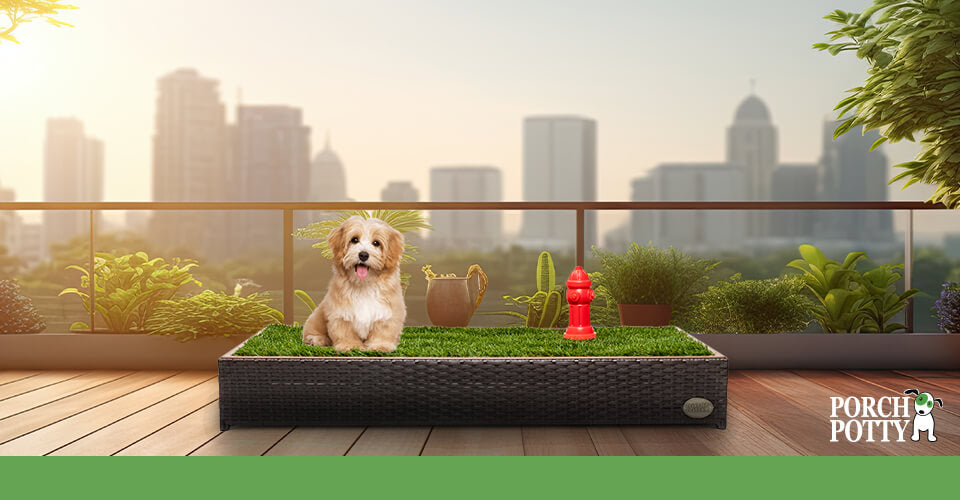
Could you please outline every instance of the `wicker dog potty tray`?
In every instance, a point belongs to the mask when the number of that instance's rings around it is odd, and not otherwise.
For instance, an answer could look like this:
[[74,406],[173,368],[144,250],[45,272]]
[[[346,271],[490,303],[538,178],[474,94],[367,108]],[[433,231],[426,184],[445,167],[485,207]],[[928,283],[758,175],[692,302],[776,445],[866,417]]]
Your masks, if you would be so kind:
[[727,402],[727,357],[714,351],[712,356],[672,357],[432,358],[376,357],[283,357],[233,356],[235,349],[219,359],[220,419],[223,431],[233,426],[504,425],[710,424],[725,429]]

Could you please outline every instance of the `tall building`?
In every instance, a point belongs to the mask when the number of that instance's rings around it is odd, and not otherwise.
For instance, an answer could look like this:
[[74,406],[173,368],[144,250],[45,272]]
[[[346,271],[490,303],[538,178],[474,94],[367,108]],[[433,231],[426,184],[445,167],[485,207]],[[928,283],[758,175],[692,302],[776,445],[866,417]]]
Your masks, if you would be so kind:
[[381,201],[388,202],[415,202],[419,201],[419,192],[410,181],[390,181],[387,185],[381,192]]
[[327,135],[323,149],[316,154],[311,167],[309,196],[311,201],[348,201],[345,168],[339,156],[331,147],[329,135]]
[[[817,164],[781,164],[776,167],[771,178],[771,200],[776,201],[816,201],[818,197]],[[770,212],[770,225],[769,236],[794,240],[808,238],[813,235],[817,218],[817,213],[812,211],[783,211],[779,210]]]
[[[16,240],[18,227],[18,217],[15,211],[0,211],[0,246],[4,247],[8,253],[13,254],[13,250],[16,244]],[[0,183],[0,202],[16,202],[14,189],[8,188],[4,188]]]
[[[772,174],[778,161],[778,129],[773,125],[767,105],[755,95],[751,94],[737,108],[733,122],[727,130],[727,141],[726,162],[743,166],[747,188],[744,199],[754,201],[767,201],[771,199]],[[757,211],[748,214],[747,236],[757,238],[767,235],[770,222],[769,213]]]
[[[488,250],[501,246],[503,242],[502,221],[502,214],[499,210],[457,211],[432,211],[429,215],[433,229],[430,233],[430,240],[435,246],[454,248],[470,248]],[[502,177],[499,169],[486,166],[453,166],[449,167],[435,167],[430,170],[430,201],[452,201],[469,202],[502,201]]]
[[[838,123],[830,120],[823,127],[823,152],[818,167],[818,185],[823,201],[887,201],[887,173],[888,159],[881,149],[870,151],[870,147],[880,137],[877,131],[852,130],[834,140],[833,133]],[[892,213],[885,211],[852,211],[834,212],[822,213],[818,232],[827,236],[857,240],[889,240],[892,232]]]
[[[47,122],[44,150],[44,200],[48,202],[96,202],[103,201],[103,175],[104,163],[103,142],[86,136],[82,122],[74,118],[51,118]],[[89,234],[89,213],[85,211],[44,211],[43,216],[43,223],[45,230],[46,243],[59,243],[67,241],[76,236]],[[99,227],[100,215],[97,211],[95,222]]]
[[[217,80],[201,76],[195,69],[179,69],[159,79],[153,150],[153,200],[160,202],[200,202],[229,200],[237,181],[228,177],[227,162],[227,129],[224,105],[220,98]],[[225,257],[228,245],[227,214],[215,212],[180,212],[156,211],[151,222],[151,233],[158,246],[186,248],[206,258]]]
[[[591,119],[575,116],[535,116],[525,118],[523,144],[523,200],[528,201],[593,201],[597,200],[596,133],[596,122]],[[518,243],[525,247],[539,249],[570,249],[576,246],[576,219],[570,211],[525,211]],[[597,221],[596,212],[588,210],[585,214],[585,244],[587,248],[597,243]]]
[[[657,211],[632,211],[631,222],[632,240],[642,244],[653,243],[662,247],[672,246],[685,251],[696,252],[720,249],[741,249],[746,232],[745,219],[738,212],[697,210],[661,210]],[[746,196],[747,184],[744,168],[740,165],[725,163],[672,163],[660,165],[653,169],[648,176],[634,181],[634,201],[741,201]]]
[[[240,105],[237,109],[237,122],[231,129],[230,177],[235,181],[231,194],[238,201],[259,202],[308,201],[310,178],[310,128],[303,124],[301,109],[287,106]],[[262,247],[280,248],[282,239],[282,220],[278,211],[233,213],[230,218],[230,235],[234,250]]]

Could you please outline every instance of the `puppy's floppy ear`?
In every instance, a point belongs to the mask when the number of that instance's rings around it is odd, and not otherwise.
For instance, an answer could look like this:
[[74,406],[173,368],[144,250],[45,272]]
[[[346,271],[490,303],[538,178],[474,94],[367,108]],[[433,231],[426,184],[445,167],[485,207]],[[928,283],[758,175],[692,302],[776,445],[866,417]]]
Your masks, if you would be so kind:
[[904,391],[904,394],[908,394],[919,395],[919,393],[918,389],[909,389]]
[[391,227],[389,231],[386,253],[386,266],[393,267],[399,266],[400,261],[404,248],[404,235]]
[[943,401],[939,398],[935,398],[934,401],[938,403],[941,408],[943,407]]
[[329,233],[326,241],[333,254],[334,261],[340,261],[343,257],[345,250],[345,241],[344,241],[346,230],[346,222],[337,227]]

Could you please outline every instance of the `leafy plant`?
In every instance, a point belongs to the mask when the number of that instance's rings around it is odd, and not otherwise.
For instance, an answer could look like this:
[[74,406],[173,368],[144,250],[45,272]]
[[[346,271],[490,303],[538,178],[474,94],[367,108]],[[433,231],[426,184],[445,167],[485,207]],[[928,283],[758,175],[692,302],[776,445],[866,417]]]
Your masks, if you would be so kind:
[[[348,210],[339,212],[337,217],[333,219],[315,222],[296,230],[294,236],[300,239],[319,239],[312,246],[321,250],[322,256],[332,260],[333,254],[327,242],[328,235],[345,221],[355,215],[364,219],[375,218],[380,219],[401,233],[405,233],[422,229],[433,230],[432,226],[428,223],[420,211],[410,210]],[[402,264],[414,262],[419,248],[406,241],[400,262]],[[401,281],[404,291],[410,285],[410,273],[401,273]]]
[[66,4],[59,0],[0,0],[0,13],[4,14],[7,19],[7,25],[0,27],[0,39],[19,44],[20,42],[13,36],[12,32],[21,25],[32,21],[41,19],[54,26],[59,27],[67,26],[72,28],[70,24],[57,20],[53,16],[60,14],[64,10],[76,9],[76,6]]
[[[198,265],[195,260],[175,258],[171,264],[160,258],[150,259],[146,253],[139,252],[118,257],[108,253],[96,253],[94,262],[95,288],[95,310],[108,331],[119,333],[128,333],[143,329],[159,302],[173,298],[181,288],[191,283],[201,285],[193,277],[190,270]],[[80,288],[65,288],[59,295],[74,294],[80,296],[85,310],[90,311],[90,272],[84,267],[72,265],[66,268],[81,271]],[[71,330],[89,330],[90,326],[82,322],[76,322],[71,325]]]
[[896,283],[903,277],[894,270],[904,267],[900,265],[882,265],[859,276],[857,282],[864,296],[862,306],[865,313],[865,321],[861,331],[872,333],[891,333],[897,330],[907,328],[903,325],[898,323],[890,323],[893,316],[905,308],[908,299],[919,292],[915,289],[907,290],[901,294],[896,293]]
[[689,256],[672,247],[667,250],[660,249],[652,245],[642,246],[634,242],[624,254],[605,252],[594,247],[593,252],[598,257],[602,270],[599,274],[595,274],[597,287],[603,287],[614,302],[618,304],[651,304],[670,305],[674,315],[682,314],[688,309],[697,293],[705,289],[711,271],[717,266],[719,262]]
[[738,273],[726,281],[722,281],[710,287],[698,296],[699,300],[694,312],[692,321],[697,331],[709,333],[735,333],[754,334],[802,331],[810,322],[810,314],[808,310],[809,299],[804,295],[805,283],[799,276],[760,280],[742,280]]
[[264,294],[253,293],[242,297],[236,291],[233,295],[206,290],[197,295],[176,300],[165,300],[160,302],[146,324],[146,328],[150,334],[177,336],[181,341],[194,340],[201,337],[213,337],[250,334],[255,333],[269,324],[282,323],[284,318],[281,312],[269,306],[271,299]]
[[936,315],[938,319],[938,325],[941,330],[948,333],[960,333],[960,284],[953,282],[948,282],[943,284],[943,288],[939,298],[935,303]]
[[888,333],[905,327],[897,323],[889,324],[890,319],[906,305],[906,300],[916,294],[918,290],[910,289],[899,295],[895,290],[895,284],[901,277],[895,270],[899,265],[882,265],[862,275],[855,268],[858,262],[866,257],[865,252],[850,252],[842,264],[826,258],[819,249],[811,245],[800,245],[799,250],[802,258],[790,262],[788,266],[802,271],[805,284],[818,301],[810,305],[810,310],[826,333],[882,332]]
[[866,130],[879,129],[882,136],[873,144],[874,148],[887,141],[915,140],[915,134],[922,134],[923,149],[915,160],[897,165],[905,170],[893,178],[890,183],[909,176],[905,187],[917,182],[939,185],[930,200],[954,208],[960,207],[960,72],[960,51],[957,44],[960,33],[960,0],[874,0],[874,4],[860,13],[837,10],[824,17],[841,26],[828,34],[832,43],[817,43],[812,47],[835,55],[845,51],[856,51],[856,56],[870,63],[866,83],[848,91],[852,94],[836,105],[841,118],[852,112],[837,128],[834,137],[841,135],[856,126],[863,125]]
[[46,327],[46,323],[40,312],[35,306],[30,298],[21,294],[19,285],[11,280],[0,280],[0,333],[35,333],[42,332]]
[[516,311],[501,311],[490,314],[510,315],[522,320],[524,325],[528,327],[549,328],[557,327],[562,313],[567,309],[561,287],[556,284],[556,273],[554,264],[551,254],[544,250],[538,257],[536,272],[537,291],[532,295],[524,295],[515,297],[508,295],[503,296],[506,306],[513,306],[526,307],[526,315]]

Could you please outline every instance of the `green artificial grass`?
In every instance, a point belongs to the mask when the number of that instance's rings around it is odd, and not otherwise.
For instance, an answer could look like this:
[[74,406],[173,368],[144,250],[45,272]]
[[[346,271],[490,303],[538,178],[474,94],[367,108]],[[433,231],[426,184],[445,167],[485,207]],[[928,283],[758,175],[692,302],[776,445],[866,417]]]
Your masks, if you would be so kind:
[[307,345],[302,342],[301,327],[274,324],[267,327],[260,333],[250,338],[245,345],[236,351],[235,356],[356,356],[379,357],[565,357],[588,356],[710,356],[710,352],[705,345],[672,327],[626,327],[596,328],[597,339],[582,341],[562,339],[563,330],[555,330],[528,328],[467,328],[405,327],[397,350],[390,353],[355,350],[340,354],[332,348]]

